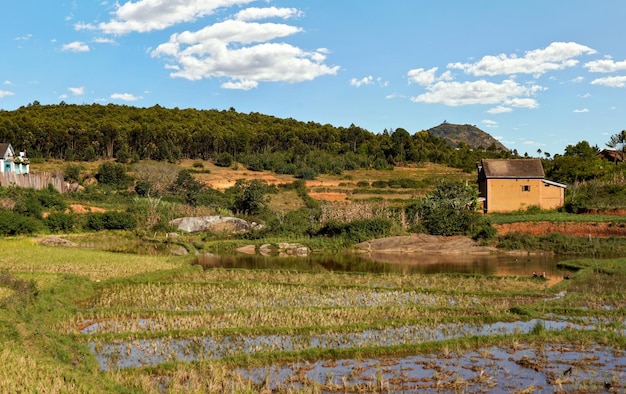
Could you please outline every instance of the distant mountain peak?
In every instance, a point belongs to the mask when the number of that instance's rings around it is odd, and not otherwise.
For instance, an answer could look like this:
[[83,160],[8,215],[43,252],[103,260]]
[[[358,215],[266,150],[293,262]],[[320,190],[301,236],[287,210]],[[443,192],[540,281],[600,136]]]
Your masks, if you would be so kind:
[[444,140],[453,147],[458,147],[461,142],[475,149],[480,148],[488,149],[495,146],[496,150],[503,150],[508,151],[509,149],[489,134],[473,125],[465,124],[454,124],[445,121],[441,124],[426,131],[436,137]]

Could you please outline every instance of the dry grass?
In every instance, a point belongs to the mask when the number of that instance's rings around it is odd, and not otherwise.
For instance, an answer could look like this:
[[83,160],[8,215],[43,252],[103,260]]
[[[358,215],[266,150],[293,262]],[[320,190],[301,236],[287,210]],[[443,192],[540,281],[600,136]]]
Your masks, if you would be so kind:
[[188,263],[187,259],[173,256],[169,257],[162,257],[108,252],[75,248],[57,247],[48,247],[40,245],[33,239],[2,239],[0,243],[0,253],[3,257],[0,261],[0,271],[7,271],[21,273],[75,274],[88,276],[92,280],[102,280],[117,277],[123,277],[148,272],[178,268]]

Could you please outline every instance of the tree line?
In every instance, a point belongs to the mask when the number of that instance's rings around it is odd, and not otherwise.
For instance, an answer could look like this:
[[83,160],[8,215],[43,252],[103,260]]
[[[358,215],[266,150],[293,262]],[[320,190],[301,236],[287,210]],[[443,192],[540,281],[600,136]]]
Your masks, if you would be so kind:
[[11,143],[17,150],[26,151],[30,158],[59,159],[70,161],[93,161],[101,159],[114,159],[122,163],[150,160],[174,162],[181,159],[213,160],[226,163],[236,160],[253,170],[269,170],[307,178],[319,173],[334,173],[357,168],[387,168],[391,166],[423,162],[433,162],[473,171],[477,160],[486,156],[492,158],[511,157],[514,153],[489,147],[473,149],[463,144],[456,148],[422,130],[412,134],[401,128],[385,130],[379,133],[374,133],[353,124],[348,127],[340,127],[312,122],[303,122],[290,118],[284,119],[258,113],[241,114],[232,108],[228,110],[169,109],[157,105],[147,108],[108,104],[75,105],[69,104],[42,105],[35,102],[13,111],[0,111],[0,141]]

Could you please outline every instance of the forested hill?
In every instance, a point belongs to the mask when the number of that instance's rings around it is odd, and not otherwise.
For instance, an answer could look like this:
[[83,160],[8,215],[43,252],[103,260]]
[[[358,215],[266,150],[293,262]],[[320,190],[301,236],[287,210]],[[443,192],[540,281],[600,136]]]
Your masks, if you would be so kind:
[[458,147],[461,142],[468,145],[472,148],[488,148],[498,150],[508,150],[504,145],[487,133],[473,125],[465,124],[462,125],[449,123],[445,122],[428,130],[428,132],[439,138],[443,139],[455,147]]
[[[357,126],[341,127],[274,117],[257,113],[243,114],[232,109],[224,110],[169,109],[158,106],[143,108],[115,105],[70,105],[63,103],[56,105],[42,105],[35,102],[13,111],[0,111],[0,142],[10,142],[16,150],[26,151],[30,158],[52,158],[73,161],[89,161],[104,158],[116,158],[120,163],[148,159],[173,161],[185,158],[189,159],[218,160],[225,163],[235,159],[253,170],[272,170],[285,173],[304,172],[303,177],[316,173],[340,172],[345,169],[365,167],[386,168],[393,165],[428,161],[471,169],[480,158],[468,150],[455,150],[444,141],[426,132],[419,132],[411,135],[404,129],[374,133]],[[490,151],[482,153],[480,157],[509,154],[505,152]]]

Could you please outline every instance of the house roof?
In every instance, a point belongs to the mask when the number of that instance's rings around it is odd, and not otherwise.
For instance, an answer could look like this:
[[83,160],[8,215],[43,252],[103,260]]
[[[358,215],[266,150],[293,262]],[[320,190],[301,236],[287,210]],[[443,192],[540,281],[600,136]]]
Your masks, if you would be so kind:
[[505,160],[493,159],[482,159],[481,162],[482,172],[486,178],[526,178],[541,179],[545,178],[545,175],[542,164],[540,159],[509,159]]
[[609,160],[617,162],[621,162],[625,160],[622,156],[622,152],[617,150],[612,150],[604,149],[600,152],[599,152],[597,156]]
[[10,143],[0,143],[0,158],[4,159],[7,155],[7,152],[13,154],[13,149]]

